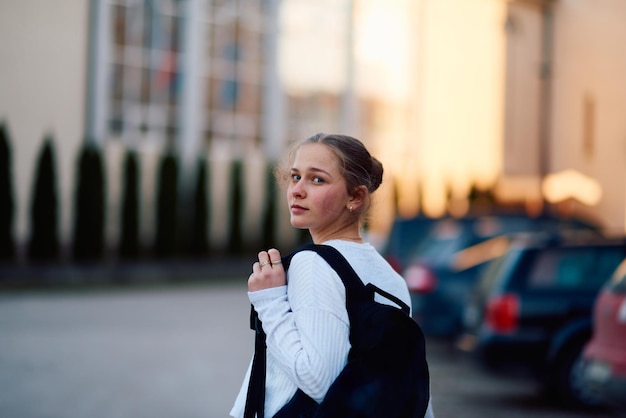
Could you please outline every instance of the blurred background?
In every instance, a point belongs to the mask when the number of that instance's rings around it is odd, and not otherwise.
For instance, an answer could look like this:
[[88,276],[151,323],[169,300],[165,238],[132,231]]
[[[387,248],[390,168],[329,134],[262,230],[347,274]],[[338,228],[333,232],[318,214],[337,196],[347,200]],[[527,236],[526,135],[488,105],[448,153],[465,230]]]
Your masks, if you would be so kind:
[[[385,176],[364,229],[368,239],[404,277],[411,292],[413,315],[427,335],[433,402],[438,417],[617,417],[608,410],[582,410],[601,403],[596,397],[612,378],[626,383],[626,260],[626,76],[626,1],[617,0],[0,0],[0,370],[0,415],[21,417],[224,416],[232,405],[253,349],[245,282],[258,249],[275,247],[286,253],[309,238],[289,225],[288,208],[271,172],[291,144],[319,132],[345,133],[360,138],[385,166]],[[463,361],[467,356],[531,370],[559,395],[507,379],[492,380]],[[599,290],[612,301],[612,313],[593,316]],[[613,396],[622,407],[626,392]],[[128,282],[155,286],[116,286]]]
[[290,228],[281,192],[276,190],[269,172],[290,144],[320,131],[347,133],[362,139],[385,166],[385,179],[368,224],[371,242],[383,244],[395,218],[461,216],[474,212],[512,211],[533,216],[546,212],[589,219],[607,231],[622,233],[626,230],[626,128],[621,114],[626,102],[625,58],[623,54],[625,3],[614,0],[519,0],[289,0],[144,0],[41,1],[5,0],[0,3],[1,240],[0,256],[10,262],[105,260],[212,255],[256,250],[263,245],[293,248],[303,237]]

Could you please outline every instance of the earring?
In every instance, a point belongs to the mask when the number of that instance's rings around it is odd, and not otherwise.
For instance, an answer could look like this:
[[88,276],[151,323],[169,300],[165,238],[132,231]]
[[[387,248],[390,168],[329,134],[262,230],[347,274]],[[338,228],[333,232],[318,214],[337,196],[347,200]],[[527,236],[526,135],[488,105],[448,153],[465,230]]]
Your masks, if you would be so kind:
[[349,212],[352,213],[353,212],[353,208],[352,204],[349,208]]

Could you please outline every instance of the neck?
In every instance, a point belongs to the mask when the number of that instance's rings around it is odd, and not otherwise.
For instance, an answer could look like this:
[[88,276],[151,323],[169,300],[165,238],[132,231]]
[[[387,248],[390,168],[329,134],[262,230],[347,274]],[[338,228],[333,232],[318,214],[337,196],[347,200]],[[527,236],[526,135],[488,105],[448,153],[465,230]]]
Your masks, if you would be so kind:
[[314,244],[319,244],[327,241],[334,240],[340,240],[361,243],[363,243],[363,240],[361,236],[358,228],[349,228],[331,233],[317,233],[310,231]]

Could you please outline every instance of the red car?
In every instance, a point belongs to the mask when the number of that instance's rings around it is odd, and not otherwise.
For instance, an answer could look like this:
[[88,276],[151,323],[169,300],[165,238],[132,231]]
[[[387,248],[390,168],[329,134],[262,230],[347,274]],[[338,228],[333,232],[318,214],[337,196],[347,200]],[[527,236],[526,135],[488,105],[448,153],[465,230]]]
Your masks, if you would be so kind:
[[626,412],[626,258],[619,266],[611,279],[599,294],[594,307],[593,326],[593,335],[586,347],[583,355],[582,372],[583,382],[609,406],[613,406]]

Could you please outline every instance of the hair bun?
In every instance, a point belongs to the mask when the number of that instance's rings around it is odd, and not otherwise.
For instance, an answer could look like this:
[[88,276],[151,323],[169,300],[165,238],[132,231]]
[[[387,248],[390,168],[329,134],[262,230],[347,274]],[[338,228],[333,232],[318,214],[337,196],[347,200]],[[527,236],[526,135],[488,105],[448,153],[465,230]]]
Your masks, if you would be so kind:
[[368,189],[371,194],[376,190],[377,190],[381,183],[383,179],[383,165],[379,160],[372,156],[371,159],[370,182],[369,188]]

